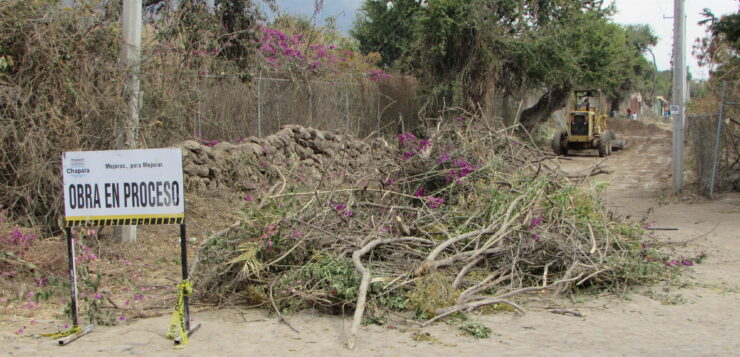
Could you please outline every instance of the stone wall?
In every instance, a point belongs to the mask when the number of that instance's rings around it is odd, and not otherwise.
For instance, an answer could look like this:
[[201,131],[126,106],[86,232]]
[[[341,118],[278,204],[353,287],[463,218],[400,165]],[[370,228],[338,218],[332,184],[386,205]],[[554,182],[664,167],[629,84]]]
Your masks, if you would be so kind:
[[383,183],[385,174],[392,165],[396,150],[381,138],[369,140],[360,140],[352,136],[295,125],[285,125],[275,134],[261,138],[250,137],[238,144],[224,142],[211,146],[191,140],[183,142],[180,146],[183,150],[183,164],[187,190],[201,190],[206,188],[225,187],[246,192],[263,188],[279,180],[301,183],[313,187],[324,184],[340,185],[345,182],[355,184],[363,180],[372,185]]

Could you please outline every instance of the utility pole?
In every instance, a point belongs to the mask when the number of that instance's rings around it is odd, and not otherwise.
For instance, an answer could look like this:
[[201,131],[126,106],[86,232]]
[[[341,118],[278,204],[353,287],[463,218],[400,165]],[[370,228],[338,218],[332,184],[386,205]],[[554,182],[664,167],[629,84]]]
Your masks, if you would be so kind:
[[[139,87],[139,79],[142,24],[142,0],[123,0],[122,16],[121,20],[122,30],[121,61],[130,71],[126,86],[129,97],[129,117],[124,126],[125,133],[118,133],[117,149],[132,149],[138,146],[137,142],[139,123],[139,113],[141,94]],[[122,242],[132,242],[136,241],[137,226],[123,226],[114,228],[114,236]]]
[[672,158],[672,170],[674,193],[679,193],[683,187],[683,155],[684,137],[685,99],[686,78],[685,55],[685,29],[684,0],[674,0],[674,32],[673,55],[673,78],[672,101],[673,105],[672,110],[673,117]]

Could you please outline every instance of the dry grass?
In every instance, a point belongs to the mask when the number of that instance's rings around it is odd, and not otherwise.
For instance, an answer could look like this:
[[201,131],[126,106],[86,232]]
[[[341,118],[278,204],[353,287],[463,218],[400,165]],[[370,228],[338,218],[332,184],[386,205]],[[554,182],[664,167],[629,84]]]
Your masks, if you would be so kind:
[[[80,317],[82,322],[105,324],[122,323],[119,318],[131,319],[155,316],[171,312],[176,296],[175,287],[180,280],[180,263],[179,228],[175,226],[141,226],[138,232],[138,241],[133,244],[121,244],[111,237],[111,228],[94,227],[73,231],[77,240],[75,247],[78,258],[78,286],[80,293]],[[68,321],[65,310],[69,301],[67,247],[63,236],[35,239],[24,249],[9,239],[17,228],[26,234],[35,232],[18,227],[16,222],[0,216],[0,247],[3,252],[22,251],[21,259],[0,259],[0,271],[4,273],[0,278],[0,320],[8,321],[8,327],[15,331],[25,326],[31,328],[32,321],[53,320]],[[205,192],[197,195],[188,194],[188,234],[191,246],[197,247],[211,232],[227,226],[237,219],[234,214],[243,202],[241,198],[225,190]],[[190,249],[190,259],[194,258],[195,249]],[[95,259],[89,259],[89,253],[95,254]],[[221,211],[212,208],[221,207]],[[94,294],[100,294],[99,300]],[[9,271],[14,271],[11,277]]]

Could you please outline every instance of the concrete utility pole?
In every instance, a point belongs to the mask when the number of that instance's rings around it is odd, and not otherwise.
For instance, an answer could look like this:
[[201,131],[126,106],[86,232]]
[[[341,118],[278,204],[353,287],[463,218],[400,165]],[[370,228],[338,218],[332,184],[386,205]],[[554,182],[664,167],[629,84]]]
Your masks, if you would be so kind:
[[673,87],[672,102],[674,107],[677,107],[678,112],[673,114],[672,166],[672,170],[674,193],[679,193],[683,187],[683,154],[684,136],[685,98],[686,78],[685,55],[685,29],[684,0],[674,0],[674,32],[673,55]]
[[[122,36],[121,57],[122,63],[128,67],[131,71],[126,84],[126,88],[129,95],[129,117],[124,126],[125,133],[118,133],[117,149],[130,148],[136,148],[138,144],[137,142],[139,122],[139,109],[141,93],[139,89],[139,66],[141,50],[142,16],[142,0],[123,0],[122,16],[121,20],[122,28]],[[114,228],[114,236],[124,242],[132,242],[136,241],[136,226],[123,226]],[[121,140],[125,140],[122,144]]]

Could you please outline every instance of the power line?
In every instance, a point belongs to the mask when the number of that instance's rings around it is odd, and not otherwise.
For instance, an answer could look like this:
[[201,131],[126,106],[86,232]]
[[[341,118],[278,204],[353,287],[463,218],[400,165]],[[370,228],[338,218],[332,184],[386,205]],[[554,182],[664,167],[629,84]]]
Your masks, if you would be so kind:
[[657,0],[656,3],[658,7],[663,19],[669,19],[674,18],[671,16],[666,16],[665,12],[662,7],[661,4],[661,0]]

